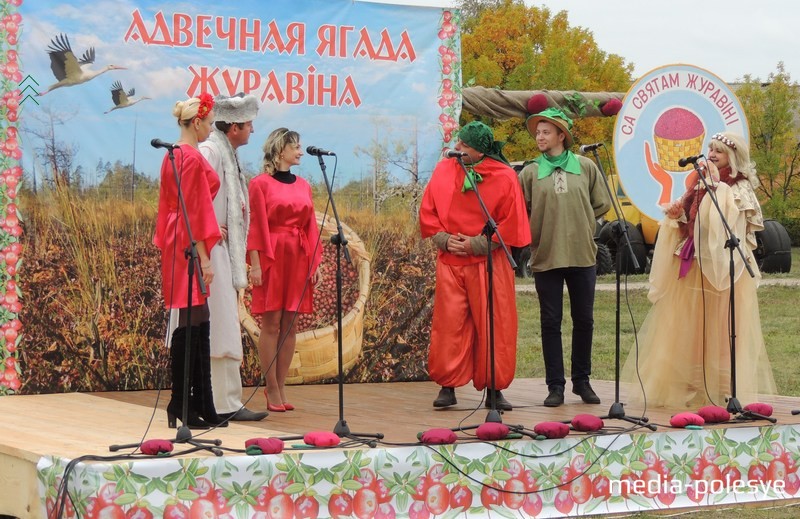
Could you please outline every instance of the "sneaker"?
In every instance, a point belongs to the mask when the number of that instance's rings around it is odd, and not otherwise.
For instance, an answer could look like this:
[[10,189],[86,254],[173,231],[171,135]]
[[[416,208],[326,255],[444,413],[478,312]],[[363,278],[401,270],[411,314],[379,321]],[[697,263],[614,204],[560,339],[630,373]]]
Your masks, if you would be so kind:
[[[513,408],[512,404],[505,399],[500,390],[495,391],[495,404],[497,410],[506,411],[511,411]],[[487,388],[487,392],[485,400],[485,408],[491,408],[491,393],[493,390]]]
[[573,386],[572,392],[577,395],[581,397],[582,401],[587,404],[600,404],[601,401],[592,388],[589,382],[585,380],[585,382],[574,383]]
[[554,386],[549,389],[548,397],[544,401],[544,406],[549,407],[558,407],[564,403],[564,387],[560,386]]
[[457,401],[454,388],[452,387],[442,387],[437,397],[433,402],[433,406],[438,408],[443,407],[448,407],[457,404]]

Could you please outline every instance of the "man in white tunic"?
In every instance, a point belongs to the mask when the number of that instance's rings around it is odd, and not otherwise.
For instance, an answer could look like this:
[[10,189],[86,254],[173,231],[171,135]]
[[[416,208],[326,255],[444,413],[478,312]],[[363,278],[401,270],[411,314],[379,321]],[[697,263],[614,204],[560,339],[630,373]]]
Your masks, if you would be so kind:
[[232,97],[218,96],[215,100],[215,127],[207,140],[200,144],[199,149],[219,176],[221,186],[213,202],[217,220],[220,226],[222,239],[212,251],[211,258],[215,279],[208,301],[210,316],[211,356],[211,374],[214,402],[218,414],[222,417],[239,421],[258,421],[266,417],[268,412],[252,412],[242,404],[242,386],[240,368],[243,358],[243,351],[238,306],[238,290],[246,287],[248,283],[245,258],[247,229],[249,221],[249,207],[247,182],[240,168],[236,148],[247,144],[253,131],[253,123],[258,111],[258,102],[256,96],[239,94]]

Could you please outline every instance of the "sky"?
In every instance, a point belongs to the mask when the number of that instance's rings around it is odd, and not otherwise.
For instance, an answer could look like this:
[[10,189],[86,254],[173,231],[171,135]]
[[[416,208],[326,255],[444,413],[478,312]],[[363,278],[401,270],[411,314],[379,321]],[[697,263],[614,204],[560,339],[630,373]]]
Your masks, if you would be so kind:
[[[35,154],[49,125],[47,113],[58,113],[57,138],[75,149],[75,164],[83,167],[86,183],[95,184],[104,173],[96,174],[98,161],[135,165],[137,171],[152,178],[157,175],[165,152],[148,146],[152,138],[175,143],[180,134],[171,111],[176,100],[186,99],[187,88],[201,77],[209,78],[200,88],[229,95],[248,89],[262,101],[250,144],[241,148],[240,158],[249,172],[260,170],[263,143],[271,130],[284,127],[300,132],[302,147],[311,145],[338,153],[327,174],[339,184],[372,175],[375,151],[361,152],[378,140],[397,157],[410,158],[417,142],[419,163],[429,172],[439,158],[441,146],[439,94],[443,75],[439,49],[444,43],[439,34],[441,10],[334,0],[271,0],[269,12],[264,12],[262,0],[243,0],[218,7],[210,0],[183,3],[164,0],[97,0],[88,12],[80,0],[39,0],[24,3],[21,12],[26,25],[20,53],[25,72],[40,84],[40,93],[54,82],[48,51],[57,35],[64,34],[77,58],[89,48],[96,49],[95,70],[110,63],[126,68],[110,71],[80,85],[58,88],[37,99],[23,115],[23,148],[27,170],[41,171],[46,167]],[[207,22],[208,33],[201,46],[194,15],[247,22],[245,33],[259,32],[260,38],[235,37],[232,50],[228,40],[218,34],[216,21]],[[115,81],[149,99],[131,107],[106,113],[113,106],[111,88]],[[175,38],[184,45],[146,44],[145,39],[161,40],[165,36],[155,21],[157,14],[169,20],[162,25],[170,32],[176,12],[192,30],[174,31]],[[319,163],[308,156],[296,170],[312,182],[322,181]],[[266,42],[295,42],[282,52]],[[133,13],[140,13],[144,28],[134,30]],[[358,45],[363,30],[368,32],[372,45]],[[390,175],[408,175],[401,167],[387,166]],[[266,95],[268,77],[273,79],[270,94],[280,90],[281,97]],[[384,49],[372,60],[365,48]],[[393,60],[387,48],[412,50],[399,50]]]
[[[666,65],[685,63],[705,69],[729,83],[736,82],[746,74],[766,82],[770,73],[775,73],[778,61],[783,61],[786,70],[794,81],[800,81],[800,55],[797,51],[797,33],[800,20],[800,4],[794,0],[764,0],[755,2],[744,0],[709,1],[705,0],[671,0],[649,1],[617,0],[526,0],[526,5],[547,6],[553,13],[563,10],[567,10],[570,25],[583,27],[591,31],[599,48],[606,53],[619,55],[634,66],[634,78],[642,77],[652,70]],[[457,3],[447,0],[404,0],[396,3],[431,6],[452,6]]]

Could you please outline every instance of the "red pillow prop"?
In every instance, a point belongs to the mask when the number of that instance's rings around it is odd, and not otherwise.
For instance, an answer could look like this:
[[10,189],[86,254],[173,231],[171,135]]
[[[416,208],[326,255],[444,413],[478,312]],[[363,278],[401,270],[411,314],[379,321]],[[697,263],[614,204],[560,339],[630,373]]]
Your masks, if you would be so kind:
[[449,429],[441,428],[434,428],[426,431],[421,435],[420,440],[423,444],[429,445],[448,444],[452,444],[456,442],[457,438],[455,432]]
[[700,416],[694,413],[688,412],[683,412],[675,415],[670,419],[670,425],[674,427],[683,428],[689,425],[703,426],[705,423],[704,419]]
[[697,414],[703,418],[706,423],[719,423],[728,421],[730,418],[730,413],[725,408],[718,406],[710,405],[702,407],[698,410]]
[[742,408],[746,411],[748,411],[768,417],[772,415],[773,411],[773,407],[769,404],[757,402],[758,403],[752,403],[747,405]]
[[601,113],[606,116],[612,116],[617,114],[620,110],[622,106],[622,102],[617,98],[613,98],[603,104],[600,108]]
[[155,439],[147,440],[141,444],[141,449],[142,453],[148,455],[159,455],[171,453],[173,449],[173,444],[170,440]]
[[329,447],[338,445],[341,441],[339,436],[332,432],[326,431],[313,431],[315,432],[310,432],[304,435],[304,442],[308,445],[323,447]]
[[571,423],[572,426],[575,430],[583,432],[592,432],[597,431],[603,428],[604,424],[603,420],[596,416],[587,414],[579,414],[574,417]]
[[253,438],[246,440],[245,445],[247,454],[251,455],[268,454],[276,454],[282,452],[284,446],[284,442],[277,438],[272,437],[270,438]]
[[542,435],[549,439],[563,438],[567,436],[570,430],[569,425],[559,422],[543,422],[538,424],[534,428],[534,432],[538,435]]
[[493,422],[486,422],[477,427],[476,432],[476,436],[480,439],[486,441],[492,441],[506,438],[509,432],[509,427],[505,424]]

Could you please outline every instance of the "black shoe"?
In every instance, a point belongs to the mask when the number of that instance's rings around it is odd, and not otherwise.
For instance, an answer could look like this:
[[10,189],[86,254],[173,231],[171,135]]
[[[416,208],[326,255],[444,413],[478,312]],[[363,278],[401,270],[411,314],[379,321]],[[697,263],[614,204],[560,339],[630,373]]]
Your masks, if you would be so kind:
[[586,382],[574,383],[573,386],[572,392],[577,395],[581,397],[582,401],[587,404],[600,404],[601,402],[600,398],[596,394],[588,381],[584,381]]
[[[497,410],[507,411],[511,411],[513,408],[512,404],[505,399],[500,390],[498,390],[494,393],[495,395],[495,405]],[[489,389],[488,388],[487,393],[485,400],[485,408],[491,408],[491,398],[493,390]]]
[[558,407],[564,403],[564,387],[560,386],[554,386],[549,389],[548,397],[544,401],[544,406],[549,407]]
[[442,387],[437,397],[433,402],[433,406],[438,408],[441,407],[447,407],[458,404],[457,403],[454,387]]
[[262,420],[268,416],[268,412],[254,412],[244,407],[234,413],[230,413],[220,414],[220,416],[233,421],[258,421]]

